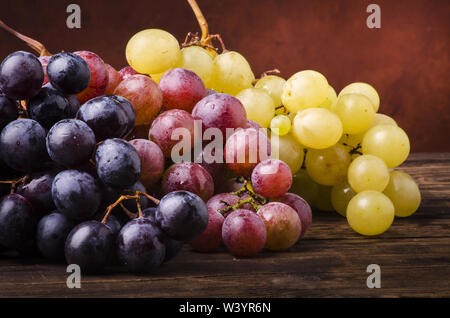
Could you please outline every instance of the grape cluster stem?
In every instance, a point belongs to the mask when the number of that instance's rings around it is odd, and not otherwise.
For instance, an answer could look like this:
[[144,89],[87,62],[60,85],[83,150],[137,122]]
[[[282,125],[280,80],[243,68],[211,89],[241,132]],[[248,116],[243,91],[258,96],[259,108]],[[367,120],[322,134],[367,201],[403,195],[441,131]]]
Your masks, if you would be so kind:
[[11,189],[10,193],[12,194],[16,192],[15,191],[17,187],[17,185],[27,183],[30,178],[30,175],[26,175],[18,179],[12,180],[0,180],[0,184],[11,184]]
[[[235,192],[230,193],[236,195],[239,197],[246,193],[249,197],[245,199],[240,199],[235,205],[229,205],[226,201],[220,201],[228,206],[218,211],[219,213],[224,214],[230,211],[233,211],[248,203],[252,206],[255,211],[256,211],[269,201],[266,198],[254,192],[250,185],[248,181],[244,179],[244,186]],[[238,180],[242,179],[240,176]]]

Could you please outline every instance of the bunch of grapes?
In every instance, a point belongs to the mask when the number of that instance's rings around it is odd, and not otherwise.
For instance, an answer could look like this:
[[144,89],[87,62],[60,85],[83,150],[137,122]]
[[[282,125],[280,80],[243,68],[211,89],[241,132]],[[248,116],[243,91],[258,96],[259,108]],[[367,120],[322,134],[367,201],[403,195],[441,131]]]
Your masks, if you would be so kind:
[[[170,33],[156,28],[136,33],[127,43],[126,56],[129,65],[117,71],[94,53],[86,51],[64,52],[53,55],[42,49],[40,58],[23,51],[10,54],[0,65],[0,170],[2,198],[0,202],[0,245],[29,255],[38,254],[51,259],[65,259],[69,263],[79,264],[85,272],[98,272],[118,262],[132,272],[144,273],[154,270],[179,252],[184,241],[198,252],[212,252],[224,244],[233,255],[244,257],[255,255],[264,248],[271,251],[283,251],[293,246],[304,236],[312,221],[311,207],[327,211],[335,210],[346,217],[351,227],[361,235],[378,235],[387,230],[395,217],[409,216],[417,210],[421,200],[419,188],[409,174],[393,169],[405,161],[410,149],[408,136],[391,117],[378,113],[380,100],[374,88],[364,83],[351,83],[337,95],[322,74],[310,70],[298,72],[287,80],[272,74],[256,79],[248,62],[240,53],[227,50],[219,36],[211,36],[203,29],[202,37],[195,36],[181,45]],[[212,44],[212,39],[218,39],[222,46],[221,54]],[[192,6],[199,20],[203,18],[197,6]]]

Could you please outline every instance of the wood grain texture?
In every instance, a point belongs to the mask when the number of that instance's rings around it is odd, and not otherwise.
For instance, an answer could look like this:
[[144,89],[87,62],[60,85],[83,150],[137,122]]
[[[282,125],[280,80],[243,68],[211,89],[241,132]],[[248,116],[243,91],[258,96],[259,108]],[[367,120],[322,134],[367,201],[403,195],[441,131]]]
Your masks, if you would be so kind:
[[[254,258],[236,259],[224,250],[211,254],[195,253],[186,246],[178,256],[151,275],[139,276],[129,275],[122,269],[111,269],[107,274],[95,276],[83,276],[81,289],[67,289],[65,266],[38,259],[22,259],[4,254],[0,260],[0,297],[213,297],[400,297],[405,296],[450,297],[450,153],[413,154],[401,169],[411,174],[419,183],[423,198],[421,208],[412,217],[395,220],[393,225],[387,232],[376,238],[361,237],[350,229],[345,219],[335,213],[314,212],[312,227],[304,239],[288,251],[280,253],[262,252]],[[366,284],[367,275],[366,269],[369,264],[379,264],[381,268],[381,289],[367,289]]]

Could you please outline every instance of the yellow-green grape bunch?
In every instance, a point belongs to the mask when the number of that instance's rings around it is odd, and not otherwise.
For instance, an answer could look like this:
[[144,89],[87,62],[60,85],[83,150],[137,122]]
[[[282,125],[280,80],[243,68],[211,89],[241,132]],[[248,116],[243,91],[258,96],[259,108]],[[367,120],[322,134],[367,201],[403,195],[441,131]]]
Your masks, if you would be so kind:
[[264,128],[268,128],[272,119],[275,114],[275,107],[272,98],[266,90],[257,88],[247,88],[238,93],[236,96],[241,102],[246,110],[247,118],[256,122]]
[[341,121],[337,115],[327,109],[321,108],[309,108],[299,112],[294,119],[292,130],[293,135],[297,138],[300,143],[309,148],[318,149],[322,149],[330,147],[336,144],[342,136],[343,130]]
[[310,70],[305,70],[292,75],[287,81],[284,86],[283,91],[281,96],[282,104],[286,107],[289,112],[297,112],[301,110],[313,107],[319,107],[327,99],[329,87],[327,80],[323,75],[318,72]]
[[274,117],[273,117],[270,123],[270,127],[272,132],[280,136],[283,136],[289,133],[291,129],[291,122],[290,118],[286,115],[278,115]]
[[331,202],[333,207],[336,211],[337,212],[343,216],[346,216],[348,203],[349,203],[352,198],[356,195],[356,193],[347,182],[343,182],[334,186],[333,187],[331,191]]
[[181,55],[180,59],[177,64],[176,67],[189,69],[197,74],[202,80],[204,84],[207,88],[211,87],[211,81],[213,73],[213,59],[210,54],[207,50],[199,46],[189,46],[191,47],[186,47],[181,50]]
[[346,180],[348,166],[350,165],[351,159],[350,155],[346,148],[343,145],[337,144],[333,146],[322,150],[311,149],[307,152],[305,162],[306,169],[308,173],[314,181],[322,185],[332,186],[340,183]]
[[282,105],[282,102],[281,97],[286,80],[278,76],[274,75],[266,75],[268,76],[264,76],[256,82],[255,87],[258,88],[265,89],[273,99],[275,107],[278,107]]
[[332,111],[338,115],[342,122],[343,128],[343,132],[346,134],[357,134],[365,132],[371,124],[374,118],[375,112],[371,102],[365,95],[357,94],[346,94],[340,96],[335,104],[331,108]]
[[397,126],[390,124],[382,124],[371,128],[366,132],[362,141],[362,154],[370,154],[379,157],[387,164],[388,168],[393,168],[403,163],[409,155],[410,147],[409,139],[404,130]]
[[392,171],[390,174],[390,179],[389,183],[385,189],[383,193],[388,197],[389,197],[393,204],[395,209],[395,215],[399,217],[407,217],[411,215],[416,212],[420,205],[421,201],[421,196],[419,188],[417,184],[413,178],[408,174],[404,172],[400,171]]
[[367,96],[372,103],[375,112],[379,112],[378,111],[380,104],[380,99],[378,94],[376,90],[370,85],[366,83],[356,82],[351,84],[350,84],[343,88],[340,92],[338,97],[339,97],[346,94],[361,94]]
[[382,193],[377,191],[367,190],[368,191],[363,191],[355,195],[348,204],[346,212],[347,221],[353,230],[362,235],[370,236],[382,234],[384,232],[390,227],[394,219],[394,205],[388,197]]
[[337,100],[337,96],[336,92],[332,86],[330,85],[329,84],[328,91],[328,95],[327,97],[323,103],[319,105],[319,107],[324,108],[331,110],[331,107],[335,104]]
[[272,132],[270,141],[271,143],[271,154],[272,158],[281,160],[287,164],[290,168],[293,175],[301,169],[304,159],[304,150],[301,144],[290,134],[282,136],[274,135]]
[[226,93],[234,96],[244,89],[252,87],[252,84],[255,78],[250,66],[246,59],[239,53],[232,51],[229,51],[216,56],[213,62],[213,74],[211,82],[211,85],[214,90],[221,93]]
[[377,157],[372,155],[363,155],[356,158],[350,165],[348,169],[348,181],[352,188],[357,192],[361,192],[367,190],[372,190],[381,192],[385,189],[389,182],[389,171],[384,161]]
[[166,71],[175,66],[180,57],[180,51],[179,44],[175,37],[163,30],[157,29],[148,29],[136,33],[128,42],[126,48],[126,58],[130,66],[139,73],[146,74],[158,74]]

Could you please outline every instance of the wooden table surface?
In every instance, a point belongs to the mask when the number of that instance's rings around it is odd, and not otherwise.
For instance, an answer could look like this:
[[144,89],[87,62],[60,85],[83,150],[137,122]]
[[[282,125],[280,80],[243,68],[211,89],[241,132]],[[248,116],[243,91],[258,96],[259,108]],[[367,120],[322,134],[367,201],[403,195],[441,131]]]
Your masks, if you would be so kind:
[[[402,219],[398,218],[387,232],[376,238],[368,238],[360,236],[351,230],[344,218],[335,213],[314,212],[313,223],[305,238],[288,251],[279,253],[264,252],[251,259],[237,259],[224,251],[211,254],[194,253],[187,245],[178,256],[163,266],[155,273],[145,276],[128,275],[122,269],[100,276],[81,276],[81,289],[69,289],[66,285],[67,274],[65,265],[52,263],[39,259],[22,259],[9,255],[0,257],[0,297],[209,297],[331,297],[340,296],[347,297],[450,296],[450,153],[420,153],[412,155],[400,169],[408,172],[418,181],[422,194],[422,206],[412,217]],[[366,285],[367,274],[366,269],[369,264],[378,264],[381,269],[381,289],[369,289]]]

